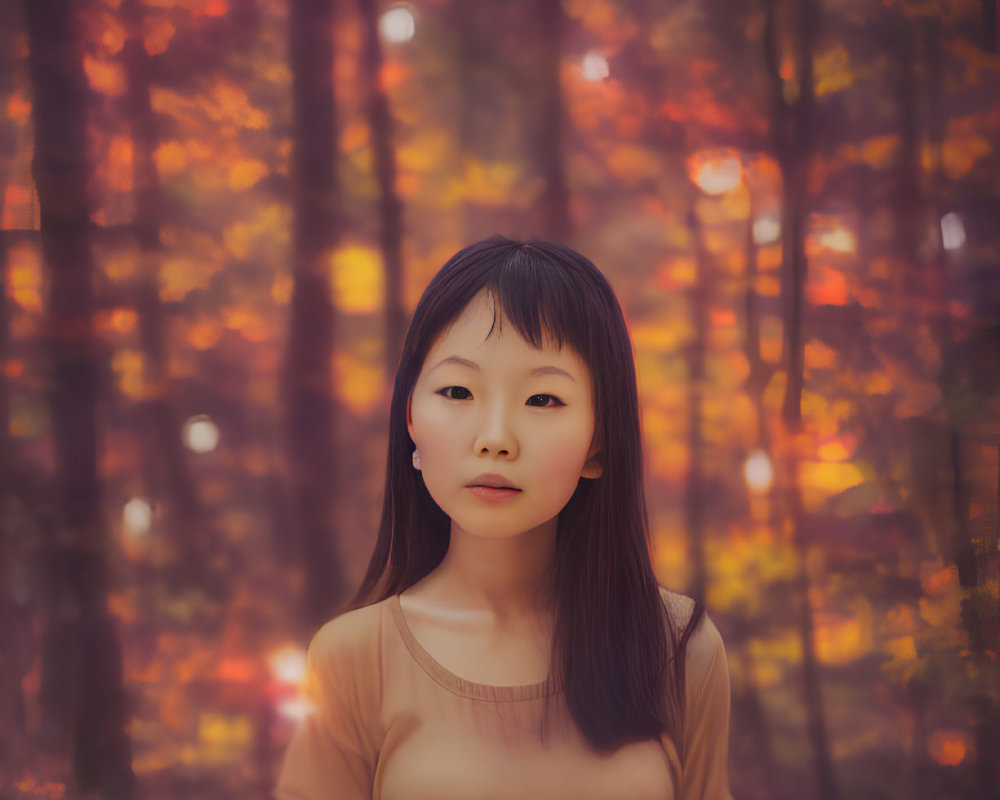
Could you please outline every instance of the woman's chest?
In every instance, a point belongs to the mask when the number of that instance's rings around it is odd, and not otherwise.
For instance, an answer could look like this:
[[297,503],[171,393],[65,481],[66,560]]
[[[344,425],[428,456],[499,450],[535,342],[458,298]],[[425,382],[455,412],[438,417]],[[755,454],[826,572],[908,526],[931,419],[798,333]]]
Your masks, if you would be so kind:
[[377,800],[598,800],[672,800],[674,796],[671,773],[659,741],[650,741],[628,745],[609,755],[596,755],[579,737],[567,736],[558,729],[550,731],[547,741],[540,741],[533,726],[504,713],[504,709],[485,710],[475,719],[457,713],[441,724],[425,721],[395,738],[379,759],[374,796]]

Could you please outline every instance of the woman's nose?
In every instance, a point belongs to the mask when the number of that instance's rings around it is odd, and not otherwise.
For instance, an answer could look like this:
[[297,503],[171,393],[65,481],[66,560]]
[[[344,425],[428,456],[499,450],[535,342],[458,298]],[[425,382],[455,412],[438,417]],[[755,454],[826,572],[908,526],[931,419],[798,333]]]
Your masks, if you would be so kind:
[[502,408],[496,407],[489,410],[482,419],[477,437],[474,446],[477,455],[505,455],[509,457],[516,457],[518,453],[518,447],[517,438],[512,428],[508,413]]

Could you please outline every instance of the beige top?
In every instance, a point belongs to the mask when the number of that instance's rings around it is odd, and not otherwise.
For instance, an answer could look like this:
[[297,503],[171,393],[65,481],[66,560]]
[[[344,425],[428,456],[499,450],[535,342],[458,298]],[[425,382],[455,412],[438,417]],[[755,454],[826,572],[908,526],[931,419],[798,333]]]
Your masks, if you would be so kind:
[[[603,757],[590,748],[571,719],[559,687],[548,682],[518,686],[493,686],[469,682],[445,669],[415,640],[396,596],[341,615],[322,627],[309,647],[307,691],[315,710],[299,726],[288,748],[274,796],[281,800],[572,800],[729,800],[727,761],[730,691],[727,664],[721,635],[706,616],[689,640],[686,659],[685,763],[676,792],[670,764],[677,758],[671,742],[652,740],[626,745]],[[668,608],[681,623],[690,612],[691,600],[660,589]]]

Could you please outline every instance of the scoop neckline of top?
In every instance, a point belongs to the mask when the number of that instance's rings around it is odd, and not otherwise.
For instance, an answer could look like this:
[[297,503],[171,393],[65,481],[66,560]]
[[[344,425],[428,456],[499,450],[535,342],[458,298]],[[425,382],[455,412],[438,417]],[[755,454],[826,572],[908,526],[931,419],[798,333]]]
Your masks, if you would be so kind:
[[415,637],[406,620],[401,606],[400,595],[396,594],[391,596],[389,605],[394,621],[408,651],[421,668],[438,684],[449,691],[468,698],[497,702],[509,702],[529,700],[554,694],[559,690],[558,682],[549,677],[546,681],[532,684],[501,686],[472,682],[457,675],[446,668],[431,656]]

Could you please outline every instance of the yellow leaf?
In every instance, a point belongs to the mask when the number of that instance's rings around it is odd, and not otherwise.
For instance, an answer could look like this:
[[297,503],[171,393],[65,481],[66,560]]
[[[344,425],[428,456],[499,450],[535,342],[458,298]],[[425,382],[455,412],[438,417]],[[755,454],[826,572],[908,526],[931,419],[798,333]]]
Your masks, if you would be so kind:
[[382,370],[380,366],[374,366],[346,353],[338,353],[334,358],[335,382],[338,396],[355,414],[362,415],[370,412],[381,395],[382,387]]
[[179,172],[187,165],[188,155],[183,145],[177,141],[169,141],[160,145],[155,152],[155,158],[157,169],[160,175],[167,176]]
[[781,283],[778,277],[771,275],[756,275],[754,282],[754,287],[755,291],[759,296],[766,297],[778,297],[781,293]]
[[147,388],[144,376],[144,357],[141,352],[134,350],[123,350],[115,354],[112,360],[112,369],[121,392],[132,399],[143,399],[147,393]]
[[42,288],[42,272],[38,249],[26,243],[21,243],[12,247],[8,255],[9,262],[7,280],[8,292],[15,302],[25,310],[31,312],[41,312],[43,307]]
[[463,178],[452,181],[442,201],[446,207],[463,201],[486,207],[498,207],[509,206],[514,195],[513,188],[521,173],[521,167],[515,162],[487,162],[469,158]]
[[444,157],[449,153],[452,144],[446,129],[427,128],[407,142],[399,147],[397,153],[397,160],[400,170],[416,173],[427,172],[440,165]]
[[859,150],[860,159],[874,168],[883,169],[893,164],[896,159],[899,142],[899,136],[895,134],[890,134],[869,139],[862,143]]
[[348,245],[335,251],[331,259],[331,287],[333,291],[333,302],[345,313],[371,313],[380,308],[383,297],[383,272],[381,254],[375,249],[360,245]]
[[193,290],[207,287],[213,276],[218,271],[218,267],[214,261],[209,259],[197,260],[188,256],[176,256],[167,259],[160,265],[159,276],[159,288],[161,299],[166,302],[176,302],[182,300]]
[[262,314],[254,309],[241,306],[230,306],[222,309],[223,324],[228,328],[239,332],[247,341],[258,342],[265,341],[273,334]]
[[815,72],[815,94],[820,97],[849,87],[853,84],[854,78],[851,68],[848,51],[842,44],[836,44],[818,55],[814,60]]
[[236,191],[247,189],[253,186],[265,176],[269,171],[268,167],[264,162],[253,159],[245,159],[237,162],[230,169],[228,177],[228,186]]
[[207,110],[211,118],[220,122],[231,122],[248,129],[257,130],[265,128],[268,123],[267,115],[250,104],[248,95],[243,89],[220,80],[215,86],[211,94]]
[[690,338],[689,326],[678,316],[662,324],[647,323],[637,324],[631,328],[631,336],[636,349],[659,352],[671,352],[676,350]]
[[205,745],[244,746],[251,742],[253,735],[253,726],[249,718],[245,716],[232,716],[213,713],[202,713],[199,718],[199,741]]
[[830,369],[836,366],[838,353],[815,338],[806,343],[804,352],[805,366],[811,369]]
[[84,68],[90,87],[96,92],[116,97],[124,94],[127,84],[124,69],[120,63],[95,58],[89,55],[84,55]]
[[276,276],[272,284],[271,291],[271,296],[275,303],[279,305],[287,305],[290,301],[294,284],[292,277],[288,273],[283,273]]
[[187,340],[196,350],[207,350],[215,346],[221,336],[222,330],[218,322],[213,319],[202,319],[190,325],[187,334]]
[[833,665],[845,665],[855,661],[870,651],[870,637],[860,617],[844,617],[821,613],[816,615],[816,624],[814,638],[818,659],[823,663]]
[[145,29],[143,37],[144,48],[150,56],[158,55],[166,51],[175,33],[174,25],[162,16],[155,16],[147,15],[145,22]]
[[866,478],[861,469],[851,462],[827,462],[805,461],[800,464],[799,470],[800,482],[803,492],[803,498],[811,510],[817,510],[829,498],[857,485],[864,483]]
[[910,635],[892,638],[886,641],[883,646],[883,650],[891,656],[894,661],[898,662],[913,661],[917,656],[914,637]]
[[631,181],[654,177],[663,171],[662,157],[658,154],[645,148],[629,144],[622,144],[615,147],[608,156],[607,164],[611,174],[622,180]]

